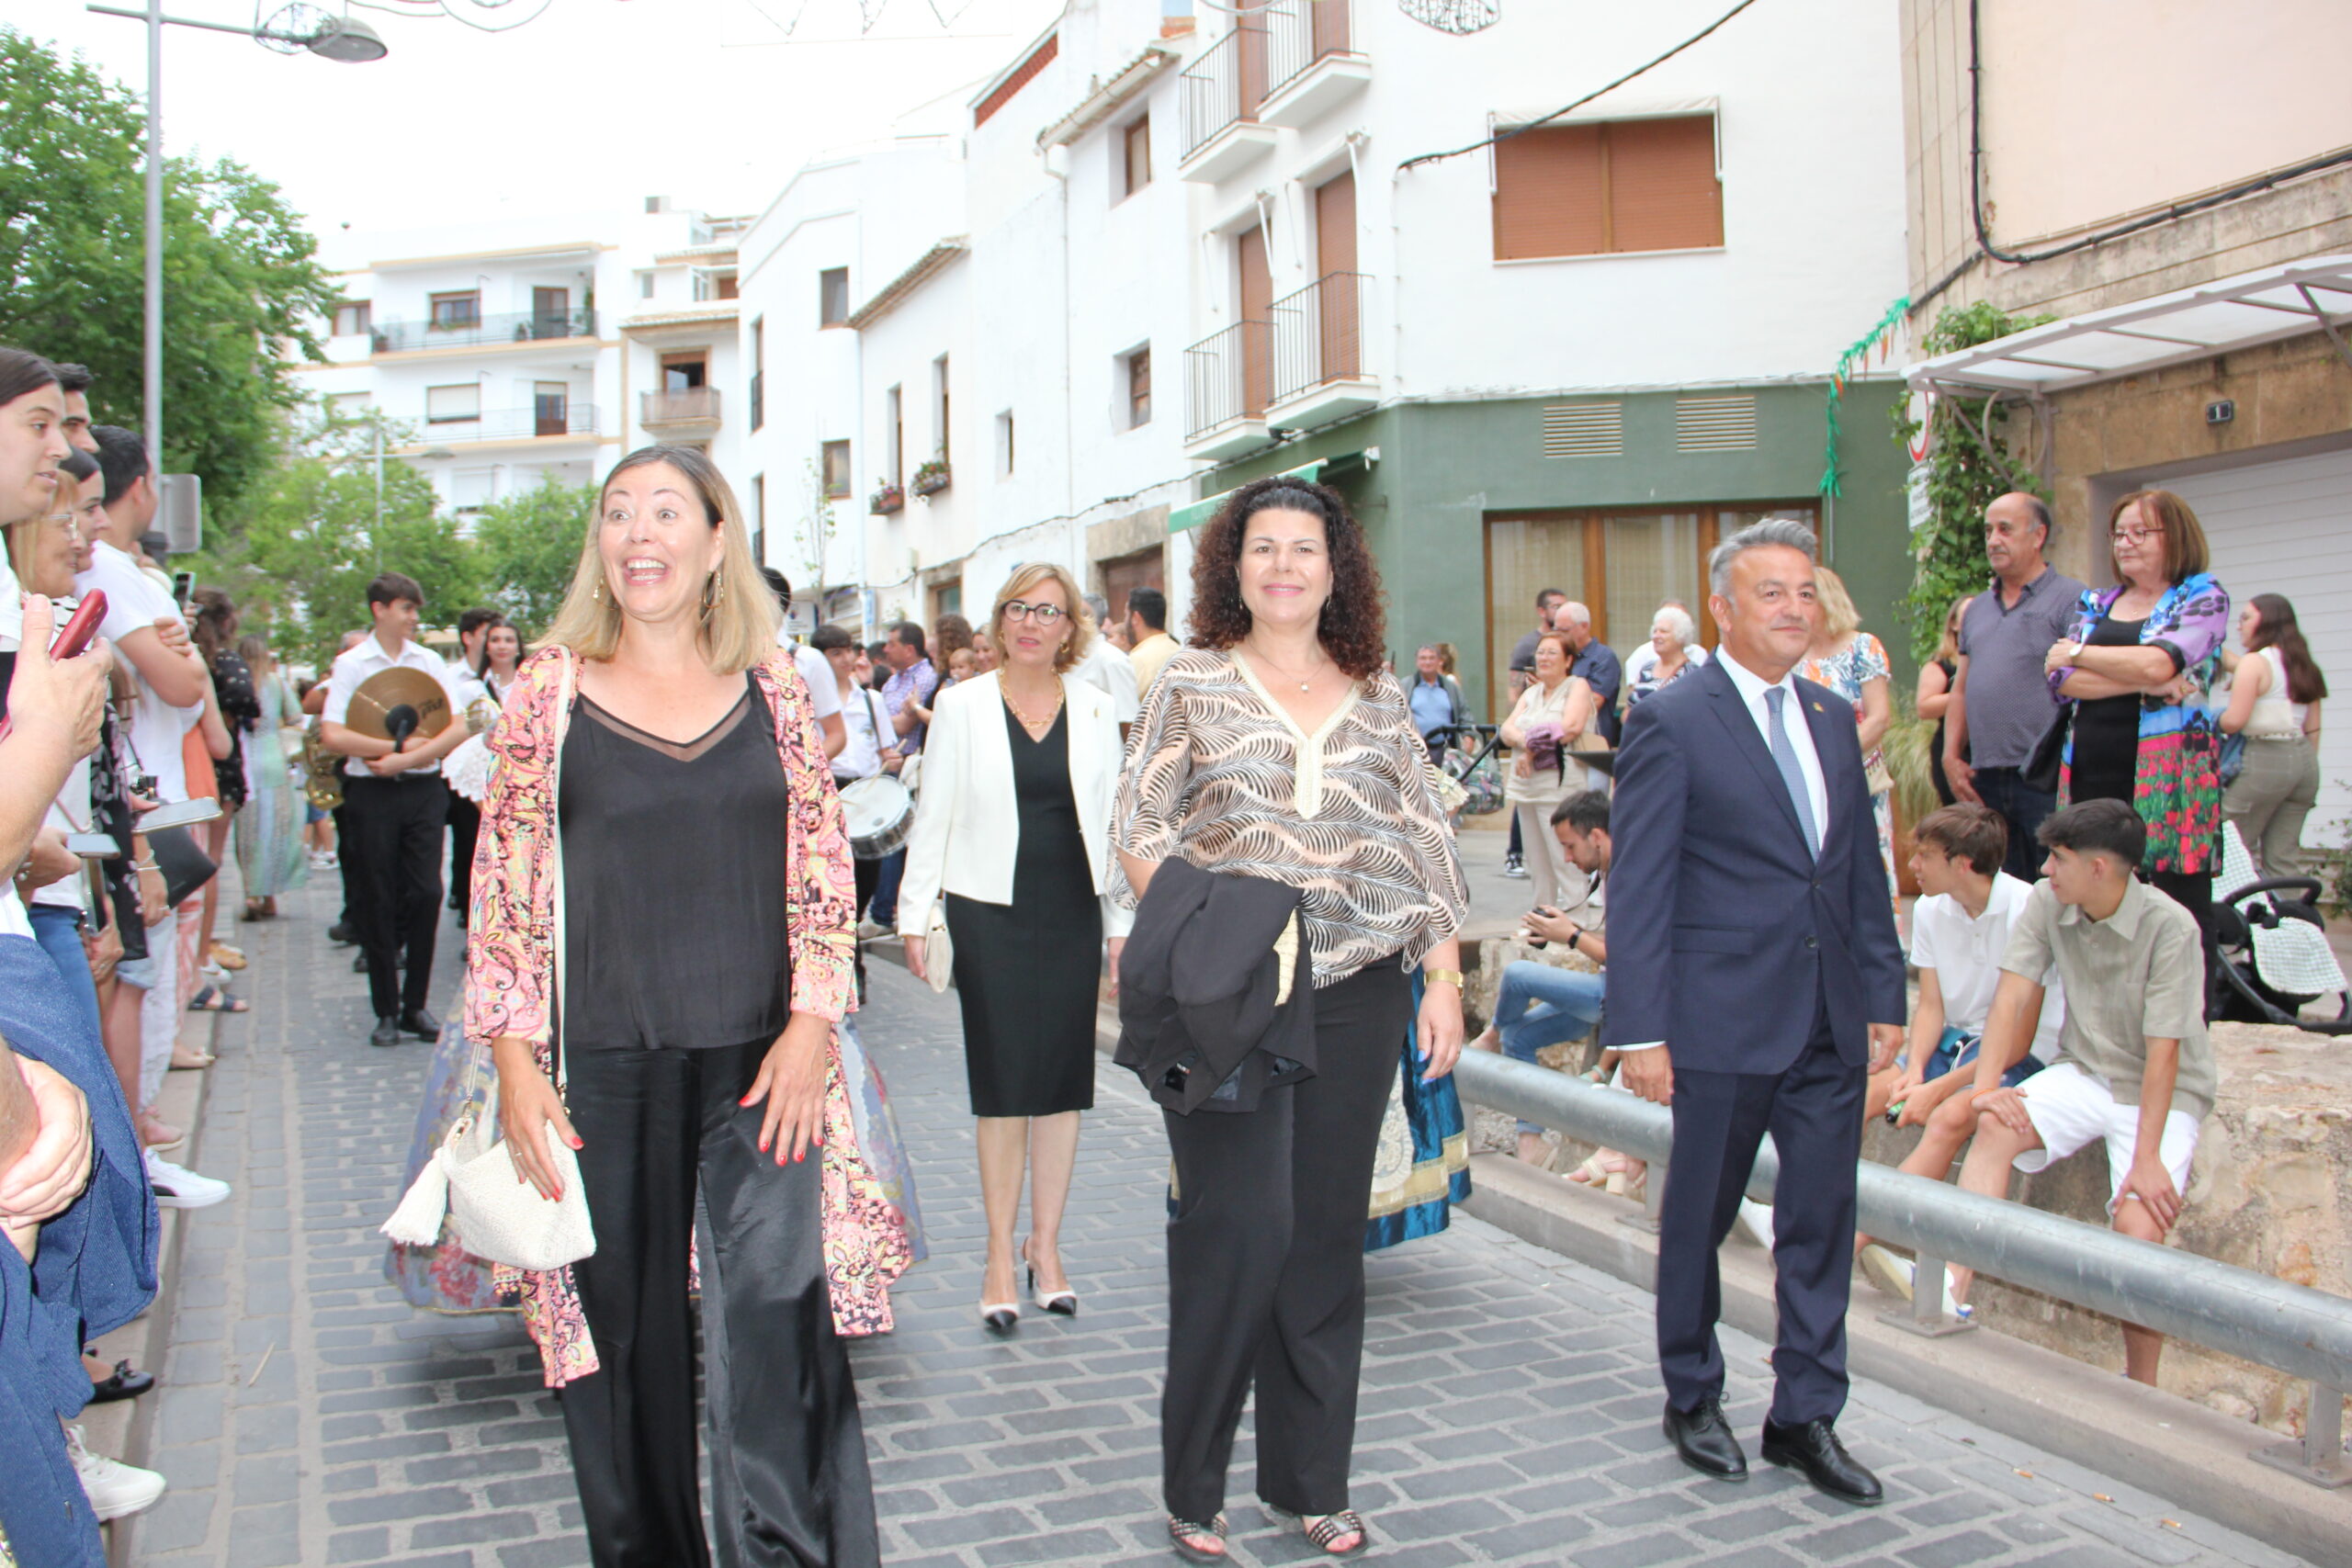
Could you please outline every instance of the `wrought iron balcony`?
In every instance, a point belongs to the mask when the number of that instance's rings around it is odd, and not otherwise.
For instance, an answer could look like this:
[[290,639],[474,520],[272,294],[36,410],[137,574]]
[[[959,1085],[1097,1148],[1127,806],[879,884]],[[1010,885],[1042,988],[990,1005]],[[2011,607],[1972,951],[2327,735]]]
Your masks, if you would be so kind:
[[[1246,107],[1242,90],[1244,27],[1238,25],[1224,38],[1204,51],[1182,75],[1182,157],[1188,160],[1227,128],[1246,119],[1255,110],[1257,93],[1250,95]],[[1262,67],[1254,85],[1262,93]],[[1252,39],[1252,53],[1262,60]]]
[[1283,402],[1326,383],[1363,378],[1363,308],[1367,276],[1356,273],[1332,273],[1274,303],[1271,309],[1273,352],[1273,402]]
[[1290,0],[1290,4],[1270,6],[1261,16],[1265,36],[1263,85],[1254,118],[1268,123],[1296,128],[1305,126],[1369,83],[1370,62],[1354,49],[1351,0]]
[[641,393],[640,423],[647,428],[703,423],[716,424],[721,418],[720,389],[707,385],[677,389],[650,390]]
[[1273,324],[1264,321],[1241,321],[1200,341],[1184,351],[1187,408],[1186,440],[1192,443],[1221,428],[1262,420],[1273,390]]
[[437,320],[379,322],[370,328],[372,352],[379,355],[436,348],[492,345],[595,336],[595,312],[583,308],[562,310],[532,311],[492,315],[469,314]]
[[421,434],[425,445],[449,445],[573,436],[594,436],[599,434],[598,410],[592,404],[549,399],[532,408],[482,412],[467,419],[427,419]]

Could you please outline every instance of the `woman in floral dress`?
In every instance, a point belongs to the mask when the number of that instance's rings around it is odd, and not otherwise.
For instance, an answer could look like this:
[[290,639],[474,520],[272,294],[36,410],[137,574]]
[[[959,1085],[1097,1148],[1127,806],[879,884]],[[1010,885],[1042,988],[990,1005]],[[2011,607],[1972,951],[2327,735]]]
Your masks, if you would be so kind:
[[1839,693],[1857,708],[1860,734],[1879,843],[1892,900],[1899,906],[1893,850],[1892,780],[1882,745],[1892,721],[1891,663],[1883,645],[1872,635],[1861,629],[1858,612],[1838,574],[1825,565],[1816,570],[1817,593],[1823,625],[1797,674]]

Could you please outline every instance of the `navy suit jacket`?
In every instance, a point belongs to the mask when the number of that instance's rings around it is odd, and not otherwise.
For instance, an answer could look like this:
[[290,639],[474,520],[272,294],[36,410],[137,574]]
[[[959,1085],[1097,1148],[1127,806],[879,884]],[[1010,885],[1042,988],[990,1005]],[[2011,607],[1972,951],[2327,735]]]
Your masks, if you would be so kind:
[[1823,769],[1830,823],[1818,862],[1811,855],[1783,778],[1728,671],[1712,661],[1634,705],[1626,714],[1611,812],[1609,944],[1602,1043],[1611,1046],[1666,1041],[1677,1067],[1757,1075],[1784,1072],[1806,1047],[1823,1003],[1840,1057],[1857,1066],[1868,1060],[1870,1021],[1901,1023],[1906,1016],[1905,976],[1858,739],[1857,711],[1836,692],[1799,678],[1795,691]]

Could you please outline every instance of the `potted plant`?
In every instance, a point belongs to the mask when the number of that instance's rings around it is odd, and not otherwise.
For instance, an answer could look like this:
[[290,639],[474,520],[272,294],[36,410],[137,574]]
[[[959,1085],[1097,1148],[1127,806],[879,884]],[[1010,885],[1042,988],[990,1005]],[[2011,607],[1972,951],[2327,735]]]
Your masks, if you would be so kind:
[[948,489],[951,481],[951,468],[944,457],[935,457],[919,466],[911,476],[910,488],[917,496],[926,497]]
[[899,485],[887,479],[880,479],[869,499],[869,512],[874,514],[891,514],[901,511],[905,504],[905,492]]

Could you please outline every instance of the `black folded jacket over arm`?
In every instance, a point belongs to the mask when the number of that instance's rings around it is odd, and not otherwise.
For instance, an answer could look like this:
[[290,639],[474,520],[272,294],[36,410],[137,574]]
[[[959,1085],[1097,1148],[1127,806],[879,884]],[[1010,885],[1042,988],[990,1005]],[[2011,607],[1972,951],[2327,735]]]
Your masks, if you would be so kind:
[[1200,1109],[1242,1112],[1253,1111],[1265,1088],[1312,1075],[1315,1060],[1311,957],[1301,921],[1295,952],[1283,955],[1276,944],[1299,910],[1299,890],[1264,878],[1206,872],[1171,856],[1151,877],[1119,965],[1121,1036],[1114,1061],[1136,1072],[1151,1097],[1166,1109],[1186,1114]]

